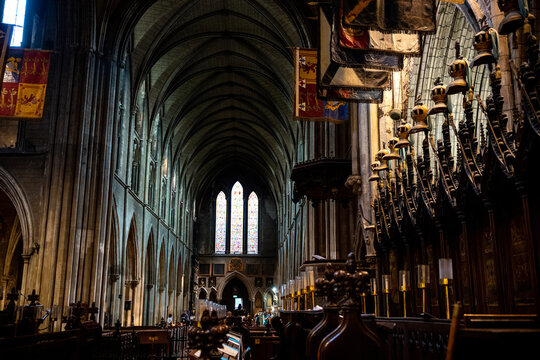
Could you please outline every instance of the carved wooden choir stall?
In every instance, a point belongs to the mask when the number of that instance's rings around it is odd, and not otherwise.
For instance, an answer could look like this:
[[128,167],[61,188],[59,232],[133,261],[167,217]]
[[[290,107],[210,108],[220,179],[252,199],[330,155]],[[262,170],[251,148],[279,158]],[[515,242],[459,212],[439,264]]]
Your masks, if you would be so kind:
[[[540,195],[538,158],[540,154],[540,69],[534,15],[523,16],[519,9],[519,1],[498,1],[505,16],[499,28],[499,33],[513,36],[524,44],[522,64],[509,60],[511,76],[517,83],[516,94],[522,106],[513,110],[514,126],[508,127],[508,117],[503,110],[502,74],[498,60],[498,34],[486,22],[474,38],[475,57],[470,61],[462,56],[457,42],[455,59],[447,69],[453,81],[446,85],[439,78],[430,93],[435,106],[428,108],[419,96],[410,115],[414,124],[408,123],[402,111],[393,111],[390,115],[396,122],[396,135],[375,155],[370,180],[376,190],[371,202],[375,221],[373,226],[364,226],[363,231],[375,233],[376,262],[368,263],[361,259],[362,271],[351,254],[345,271],[328,265],[316,281],[318,310],[305,306],[298,288],[306,288],[298,278],[285,283],[281,316],[284,326],[282,359],[376,359],[427,359],[524,358],[530,353],[538,354],[540,299],[539,293]],[[484,102],[471,85],[471,73],[481,67],[488,67],[491,93]],[[456,123],[450,103],[459,101],[463,104],[464,118]],[[435,142],[435,133],[443,135]]]

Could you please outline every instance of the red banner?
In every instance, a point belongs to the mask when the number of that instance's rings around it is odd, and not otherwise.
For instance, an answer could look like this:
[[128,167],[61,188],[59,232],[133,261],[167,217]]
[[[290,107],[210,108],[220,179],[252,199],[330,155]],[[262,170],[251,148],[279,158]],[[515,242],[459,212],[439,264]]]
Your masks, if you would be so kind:
[[297,48],[295,51],[295,57],[296,65],[295,69],[296,73],[295,80],[295,99],[294,116],[297,118],[318,118],[322,117],[323,111],[323,105],[322,100],[319,100],[317,96],[317,49],[303,49]]
[[341,100],[322,100],[318,98],[317,79],[317,72],[318,54],[317,49],[305,49],[295,48],[295,92],[294,117],[299,120],[318,121],[329,121],[335,123],[342,123],[348,120],[348,102]]
[[0,99],[0,116],[22,118],[41,118],[43,114],[43,110],[50,63],[50,51],[10,49],[5,58],[5,66]]

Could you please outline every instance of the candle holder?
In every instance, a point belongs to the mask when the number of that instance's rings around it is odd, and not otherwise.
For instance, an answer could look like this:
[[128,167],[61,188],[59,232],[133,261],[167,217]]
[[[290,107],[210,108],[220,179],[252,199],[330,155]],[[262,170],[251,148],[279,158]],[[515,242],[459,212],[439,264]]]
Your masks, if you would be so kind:
[[377,280],[376,278],[371,278],[370,281],[371,293],[373,297],[374,303],[374,313],[377,318],[379,315],[378,302],[378,298],[379,292]]
[[302,273],[302,277],[303,283],[302,292],[304,296],[304,310],[308,310],[308,290],[309,290],[307,274],[308,273],[304,272]]
[[440,283],[443,287],[444,291],[446,312],[446,318],[450,320],[450,296],[449,292],[452,280],[453,280],[452,259],[448,258],[440,258],[439,261],[439,279]]
[[382,275],[382,282],[383,292],[385,295],[386,317],[390,317],[390,302],[391,284],[391,276],[386,274],[387,275]]
[[422,312],[425,313],[427,312],[427,299],[428,289],[430,285],[430,275],[429,266],[421,264],[422,265],[417,265],[417,287],[421,290],[422,294]]
[[52,332],[54,331],[54,327],[56,320],[57,322],[61,315],[61,310],[60,306],[56,305],[52,305],[51,307],[50,314],[50,330],[48,331]]
[[366,308],[366,293],[364,292],[361,293],[362,307],[362,313],[365,314],[367,313]]
[[296,294],[297,300],[296,310],[302,310],[301,304],[302,290],[303,285],[302,284],[302,280],[301,276],[296,276],[295,285]]
[[410,271],[408,270],[400,270],[399,273],[399,289],[402,293],[403,295],[403,317],[407,317],[407,294],[410,289]]
[[295,310],[295,280],[289,280],[290,301],[290,311]]
[[285,283],[284,286],[284,297],[283,308],[284,310],[288,310],[288,302],[289,300],[288,295],[289,297],[288,290],[288,283]]
[[287,286],[287,294],[288,298],[287,305],[287,310],[291,311],[293,308],[292,309],[292,304],[294,300],[293,293],[293,291],[291,287],[291,283],[289,280],[289,284]]
[[312,309],[314,309],[316,305],[315,304],[315,272],[313,269],[309,269],[307,272],[308,276],[308,280],[309,290],[311,294],[311,299],[312,301],[311,306],[312,304]]

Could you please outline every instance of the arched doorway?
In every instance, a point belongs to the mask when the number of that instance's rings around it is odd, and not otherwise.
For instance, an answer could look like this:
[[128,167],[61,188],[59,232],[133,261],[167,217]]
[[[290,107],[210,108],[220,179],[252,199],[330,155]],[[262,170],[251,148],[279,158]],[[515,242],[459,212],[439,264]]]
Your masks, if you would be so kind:
[[277,300],[272,290],[267,290],[264,295],[264,311],[267,312],[271,312],[277,304],[276,300]]
[[209,296],[209,300],[215,303],[217,302],[217,294],[215,289],[211,289]]
[[255,310],[254,310],[256,313],[261,312],[264,310],[263,307],[263,299],[262,295],[259,291],[256,293],[255,300]]
[[246,287],[242,281],[238,278],[234,277],[226,284],[224,289],[222,295],[221,303],[227,306],[227,311],[232,311],[238,308],[238,304],[242,304],[242,308],[247,310],[249,312],[251,309],[251,302],[248,291]]
[[23,246],[21,226],[17,211],[13,204],[5,192],[0,189],[0,252],[3,256],[0,259],[0,268],[2,271],[2,297],[0,311],[8,304],[5,302],[6,294],[11,292],[14,288],[20,295],[22,288],[24,262],[22,256]]
[[148,239],[148,243],[146,249],[146,256],[145,283],[146,287],[144,297],[144,325],[155,325],[155,301],[154,296],[155,292],[156,276],[155,262],[153,233],[151,231]]
[[204,288],[200,288],[199,291],[199,295],[198,299],[201,300],[206,300],[207,298],[207,293],[205,289]]

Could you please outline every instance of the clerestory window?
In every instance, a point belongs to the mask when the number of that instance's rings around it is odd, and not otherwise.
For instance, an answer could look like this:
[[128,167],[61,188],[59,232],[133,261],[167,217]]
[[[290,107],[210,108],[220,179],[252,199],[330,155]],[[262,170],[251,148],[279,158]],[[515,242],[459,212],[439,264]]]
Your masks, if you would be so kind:
[[6,24],[10,24],[14,25],[10,45],[12,47],[21,47],[23,38],[24,26],[26,7],[26,0],[6,0],[4,4],[4,9],[2,22]]

